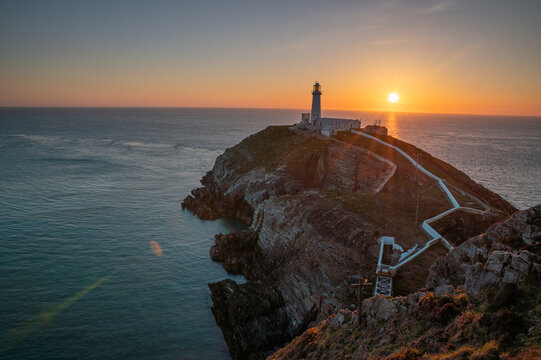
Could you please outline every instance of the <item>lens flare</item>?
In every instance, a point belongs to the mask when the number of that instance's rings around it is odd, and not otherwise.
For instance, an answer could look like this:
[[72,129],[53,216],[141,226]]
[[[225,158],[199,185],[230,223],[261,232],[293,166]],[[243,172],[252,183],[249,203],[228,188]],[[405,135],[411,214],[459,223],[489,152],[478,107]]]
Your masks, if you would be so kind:
[[150,243],[150,247],[152,252],[157,256],[161,256],[162,254],[162,250],[158,242],[154,240],[151,240]]
[[51,323],[56,316],[61,312],[65,310],[82,297],[99,286],[104,282],[111,278],[116,272],[115,273],[102,277],[94,283],[76,294],[52,307],[44,311],[16,327],[3,336],[0,336],[0,353],[1,353],[10,349],[21,341],[44,325]]

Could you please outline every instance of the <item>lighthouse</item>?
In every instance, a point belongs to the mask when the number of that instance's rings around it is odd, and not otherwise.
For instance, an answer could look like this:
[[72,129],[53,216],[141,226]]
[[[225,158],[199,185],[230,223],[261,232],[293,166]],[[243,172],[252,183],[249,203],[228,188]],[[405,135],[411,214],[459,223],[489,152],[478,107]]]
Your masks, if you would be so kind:
[[310,113],[301,113],[301,121],[294,126],[304,130],[312,130],[320,132],[323,135],[328,136],[337,135],[338,132],[350,131],[353,129],[360,129],[360,119],[346,119],[322,117],[321,110],[321,86],[317,81],[313,87],[312,96],[312,105]]
[[310,121],[313,125],[315,120],[321,117],[321,86],[316,80],[316,82],[313,87],[312,95],[313,95],[311,111],[310,116]]

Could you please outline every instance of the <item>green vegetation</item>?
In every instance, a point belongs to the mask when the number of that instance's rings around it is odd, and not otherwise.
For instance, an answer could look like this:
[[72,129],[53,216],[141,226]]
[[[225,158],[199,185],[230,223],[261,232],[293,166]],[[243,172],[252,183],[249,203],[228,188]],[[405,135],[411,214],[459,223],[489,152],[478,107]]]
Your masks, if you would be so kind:
[[419,290],[419,287],[422,287],[428,277],[429,269],[436,259],[443,257],[448,253],[447,249],[440,243],[436,243],[412,261],[402,266],[395,275],[394,279],[393,296],[400,296],[405,295]]
[[308,163],[310,158],[315,154],[326,150],[330,144],[332,140],[328,139],[323,139],[312,136],[299,134],[290,130],[288,126],[270,126],[265,129],[255,134],[250,136],[234,147],[236,162],[230,165],[239,175],[258,167],[263,167],[269,171],[284,165],[291,171],[298,170],[298,165]]
[[388,231],[390,235],[394,235],[398,237],[400,242],[405,245],[412,246],[416,244],[416,238],[426,240],[426,235],[419,227],[415,225],[415,202],[406,194],[400,197],[388,192],[381,192],[376,195],[369,192],[357,191],[359,192],[350,192],[334,190],[325,192],[328,197],[327,201],[329,206],[336,206],[337,203],[349,211],[361,214],[368,220],[373,223]]
[[[497,195],[492,193],[475,182],[467,175],[450,165],[432,156],[428,153],[412,145],[399,140],[390,136],[375,136],[382,140],[399,148],[415,159],[416,154],[420,154],[419,163],[426,169],[437,176],[443,179],[448,183],[480,199],[490,206],[501,211],[511,214],[514,210],[511,205],[507,203]],[[379,143],[356,134],[344,132],[339,134],[337,138],[342,141],[364,147],[385,157],[396,163],[398,166],[405,167],[410,163],[402,156],[395,151]]]
[[530,299],[508,303],[509,307],[501,307],[501,300],[492,292],[493,298],[482,300],[491,303],[491,313],[481,308],[486,308],[486,304],[472,303],[468,295],[462,291],[457,291],[453,294],[436,298],[432,292],[425,293],[418,302],[410,305],[405,302],[402,312],[397,313],[387,320],[382,320],[360,326],[355,321],[343,326],[333,325],[327,320],[298,337],[275,354],[275,359],[285,358],[290,359],[318,358],[325,359],[375,359],[382,360],[413,359],[436,360],[467,359],[529,359],[538,358],[541,353],[539,334],[540,306],[539,281],[535,280],[522,283],[517,289]]
[[239,174],[242,174],[260,166],[270,170],[276,167],[282,162],[284,157],[290,152],[296,149],[297,143],[296,138],[300,136],[289,130],[287,126],[270,126],[265,129],[255,134],[248,137],[232,149],[236,151],[236,162],[228,165]]

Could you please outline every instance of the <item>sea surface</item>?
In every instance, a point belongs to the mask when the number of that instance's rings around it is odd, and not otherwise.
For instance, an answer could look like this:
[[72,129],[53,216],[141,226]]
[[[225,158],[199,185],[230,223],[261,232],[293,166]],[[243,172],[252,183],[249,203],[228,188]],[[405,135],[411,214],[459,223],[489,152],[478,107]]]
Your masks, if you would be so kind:
[[[3,108],[0,114],[0,359],[229,359],[227,348],[210,310],[211,303],[207,283],[230,277],[242,283],[243,277],[229,275],[207,256],[215,234],[243,226],[231,220],[201,221],[180,207],[181,200],[198,186],[200,179],[224,150],[270,124],[291,124],[299,120],[300,110],[227,109],[13,109]],[[413,144],[450,163],[521,209],[541,202],[541,118],[347,112],[334,111],[325,115],[360,118],[364,126],[380,118],[391,134]]]

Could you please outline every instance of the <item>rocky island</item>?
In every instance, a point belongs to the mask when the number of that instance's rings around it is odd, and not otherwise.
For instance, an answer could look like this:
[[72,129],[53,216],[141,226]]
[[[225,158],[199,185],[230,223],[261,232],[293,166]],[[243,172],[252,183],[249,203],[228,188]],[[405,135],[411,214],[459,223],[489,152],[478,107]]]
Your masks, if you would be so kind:
[[[217,235],[209,255],[230,273],[242,273],[248,280],[244,285],[227,280],[209,284],[215,318],[223,333],[233,359],[376,358],[402,359],[419,358],[449,359],[466,357],[489,358],[501,355],[528,358],[539,353],[541,307],[539,289],[541,274],[541,206],[519,212],[505,200],[475,182],[459,170],[412,145],[386,135],[365,136],[349,131],[328,138],[311,131],[285,126],[271,126],[225,151],[202,180],[203,187],[194,189],[181,205],[202,219],[235,218],[250,226],[247,230]],[[366,293],[361,308],[357,309],[356,289],[350,286],[364,277],[375,284],[383,247],[385,264],[398,268],[392,275],[392,297]],[[421,224],[426,219],[436,219],[430,224],[438,235],[432,242]],[[450,210],[450,199],[441,188],[444,184],[459,206]],[[406,156],[414,158],[432,177],[420,171]],[[392,247],[382,244],[382,237],[394,237]]]

